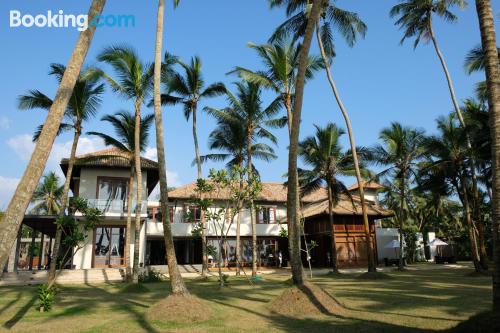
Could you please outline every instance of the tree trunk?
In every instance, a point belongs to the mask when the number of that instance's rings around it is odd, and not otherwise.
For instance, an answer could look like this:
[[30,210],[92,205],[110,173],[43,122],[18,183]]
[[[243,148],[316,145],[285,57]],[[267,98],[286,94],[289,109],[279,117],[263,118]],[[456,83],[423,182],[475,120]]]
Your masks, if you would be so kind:
[[[250,199],[250,217],[252,229],[252,275],[254,278],[257,274],[257,235],[256,218],[255,214],[256,214],[254,206],[254,201]],[[249,128],[247,130],[247,162],[248,182],[252,179],[253,175],[252,150],[252,133],[253,129],[251,128],[252,124],[248,124]]]
[[404,248],[404,237],[403,232],[405,216],[404,210],[405,196],[405,184],[406,172],[404,171],[403,170],[402,175],[403,175],[400,180],[401,185],[400,192],[400,197],[401,195],[400,202],[400,209],[399,220],[400,218],[399,225],[399,240],[400,244],[399,249],[399,262],[398,267],[399,271],[404,269],[404,258],[403,254]]
[[482,47],[485,52],[485,65],[489,111],[492,153],[492,168],[493,172],[492,189],[492,214],[493,258],[494,262],[493,279],[493,293],[494,331],[500,331],[500,71],[498,65],[499,62],[496,44],[496,36],[492,8],[489,0],[476,0],[476,9],[478,16],[482,43]]
[[[241,274],[240,269],[241,269],[240,265],[241,261],[241,239],[240,234],[242,210],[242,204],[243,204],[240,200],[238,203],[237,210],[238,218],[237,216],[236,231],[236,275],[238,276]],[[239,188],[241,194],[243,191],[243,162],[242,160],[239,164],[240,169],[239,178],[240,176],[240,181]]]
[[161,59],[162,51],[163,26],[165,6],[165,0],[158,0],[157,26],[156,35],[154,73],[154,107],[155,119],[156,137],[157,155],[159,168],[160,200],[162,215],[162,221],[165,245],[166,257],[168,266],[171,289],[173,295],[188,295],[189,292],[185,285],[177,264],[170,219],[168,203],[168,188],[167,183],[166,168],[163,126],[161,108],[161,71],[162,63]]
[[[75,129],[68,165],[65,182],[63,187],[63,191],[61,199],[61,207],[59,211],[59,219],[65,216],[66,207],[68,202],[68,197],[76,153],[77,148],[81,132],[81,124],[77,123]],[[62,239],[62,231],[58,225],[56,232],[55,242],[54,245],[53,256],[56,260],[52,260],[49,268],[48,277],[48,286],[50,289],[55,282],[56,272],[57,260]]]
[[126,282],[131,282],[132,278],[132,272],[130,250],[131,242],[131,238],[132,230],[131,232],[132,224],[132,209],[133,191],[135,176],[135,169],[134,160],[131,160],[131,165],[129,183],[128,187],[127,202],[127,215],[125,251],[126,265],[126,274],[125,278]]
[[133,271],[132,279],[133,283],[139,283],[139,254],[140,240],[141,220],[142,198],[142,173],[140,140],[141,132],[140,134],[141,126],[141,109],[142,99],[138,99],[135,103],[135,118],[134,141],[134,157],[136,177],[136,197],[135,220],[135,229]]
[[[96,26],[91,26],[86,30],[81,32],[79,38],[68,63],[55,97],[46,119],[41,133],[29,162],[3,217],[0,226],[0,267],[3,267],[15,242],[17,233],[24,217],[25,212],[31,200],[34,191],[39,181],[44,169],[66,108],[84,60],[86,56],[95,31]],[[96,15],[100,15],[107,0],[93,0],[88,15],[90,22]]]
[[327,186],[328,186],[329,215],[330,228],[331,238],[331,260],[332,270],[334,273],[338,273],[337,256],[337,252],[335,231],[334,226],[333,201],[333,197],[331,183],[329,182]]
[[[201,159],[199,149],[198,139],[197,134],[197,111],[194,107],[192,114],[192,131],[195,149],[195,153],[197,168],[197,178],[200,179],[204,176],[202,174]],[[200,220],[202,228],[201,227],[202,250],[202,276],[205,277],[208,270],[207,257],[207,248],[206,231],[205,224],[206,224],[204,211],[202,210],[200,214]],[[202,194],[200,194],[200,199],[202,199]]]
[[367,240],[368,272],[376,272],[376,265],[375,250],[372,239],[367,210],[365,202],[364,191],[364,186],[361,175],[357,153],[354,135],[347,111],[340,97],[340,95],[331,74],[330,67],[318,28],[316,30],[316,35],[324,64],[327,77],[338,105],[340,109],[346,125],[351,148],[353,156],[353,161],[357,183],[359,190],[360,202],[362,210],[363,219],[366,239]]
[[300,129],[300,123],[304,93],[305,79],[309,52],[314,31],[315,25],[321,13],[322,0],[313,0],[313,5],[311,10],[299,55],[299,63],[297,77],[295,87],[295,96],[293,110],[293,115],[289,149],[288,170],[287,215],[289,226],[289,241],[292,245],[291,246],[290,260],[292,268],[292,279],[294,284],[300,286],[304,284],[303,268],[301,260],[300,245],[300,226],[299,201],[297,163],[298,142]]
[[489,262],[486,248],[485,231],[485,226],[484,221],[477,221],[478,238],[479,252],[480,263],[483,270],[488,270],[489,266]]

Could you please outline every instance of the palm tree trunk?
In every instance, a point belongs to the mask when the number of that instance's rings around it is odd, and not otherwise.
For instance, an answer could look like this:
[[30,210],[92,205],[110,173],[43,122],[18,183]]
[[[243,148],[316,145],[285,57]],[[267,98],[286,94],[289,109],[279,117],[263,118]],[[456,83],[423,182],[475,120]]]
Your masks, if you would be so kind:
[[[239,201],[237,204],[237,214],[238,214],[236,226],[236,275],[238,276],[241,274],[240,269],[241,269],[240,265],[241,261],[241,236],[240,238],[241,229],[242,204],[243,203]],[[242,160],[239,164],[240,171],[239,175],[240,179],[239,188],[240,193],[244,192],[243,191],[243,172],[242,174],[243,166],[243,162]]]
[[405,216],[404,210],[405,196],[405,184],[406,172],[402,172],[402,176],[400,180],[400,187],[401,185],[400,192],[401,197],[400,200],[400,206],[399,221],[399,240],[400,244],[399,249],[399,260],[398,269],[403,271],[404,267],[404,261],[403,257],[404,245],[404,237],[403,232]]
[[[70,186],[77,148],[81,132],[80,124],[76,124],[75,129],[72,145],[70,153],[70,157],[68,163],[68,167],[62,195],[61,200],[61,206],[59,212],[59,218],[63,217],[65,214]],[[62,239],[62,231],[59,226],[57,227],[52,257],[56,260],[52,260],[49,268],[48,277],[48,287],[51,288],[55,282],[56,274],[57,259],[59,255],[59,251]]]
[[328,195],[329,207],[328,205],[329,213],[330,230],[331,236],[331,252],[332,270],[334,273],[338,273],[337,257],[337,253],[336,240],[334,224],[333,203],[332,185],[329,181],[328,185]]
[[133,283],[139,283],[139,253],[140,241],[141,219],[142,197],[142,178],[141,157],[140,140],[141,132],[140,134],[141,126],[141,109],[142,100],[138,99],[135,104],[135,118],[134,141],[134,157],[136,177],[136,198],[135,221],[135,233],[133,269],[133,274],[132,279]]
[[482,47],[485,52],[485,66],[488,100],[490,119],[490,126],[492,153],[492,168],[493,172],[492,191],[492,213],[493,259],[494,263],[493,278],[493,306],[494,318],[493,331],[500,331],[500,71],[498,67],[499,59],[496,44],[496,36],[492,8],[489,0],[476,0],[476,9],[478,17],[481,35]]
[[[30,160],[2,219],[0,230],[0,267],[4,267],[10,252],[15,242],[17,233],[21,225],[26,210],[29,204],[34,191],[39,181],[45,167],[62,119],[84,60],[86,56],[95,31],[96,26],[91,26],[86,30],[81,32],[66,69],[47,117],[45,123]],[[88,15],[90,22],[96,15],[100,15],[107,0],[93,0]]]
[[[256,214],[254,206],[254,201],[250,199],[250,217],[252,229],[252,275],[254,278],[257,274],[257,235],[256,218],[255,214]],[[250,123],[247,133],[247,162],[248,182],[252,179],[253,175],[252,150],[252,129]]]
[[311,10],[299,55],[299,63],[297,77],[295,87],[295,96],[293,110],[293,115],[289,149],[288,170],[287,215],[289,226],[289,239],[291,252],[290,255],[290,260],[292,268],[292,279],[294,284],[300,286],[304,284],[303,268],[301,259],[300,246],[301,239],[300,230],[300,222],[298,182],[297,163],[298,142],[300,129],[300,123],[304,93],[305,79],[308,57],[315,26],[321,12],[322,0],[313,0],[313,5]]
[[480,214],[479,208],[478,191],[476,171],[476,163],[470,138],[463,115],[457,100],[453,82],[442,52],[440,50],[431,23],[430,29],[430,33],[434,48],[442,66],[447,82],[454,108],[460,123],[465,132],[465,136],[469,158],[469,166],[472,178],[473,203],[472,207],[474,208],[472,212],[473,219],[473,223],[480,223],[479,218]]
[[481,267],[485,270],[488,270],[489,266],[489,262],[486,248],[485,231],[485,226],[484,221],[477,221],[478,240],[479,250],[479,255]]
[[131,237],[132,231],[131,232],[132,223],[132,209],[133,191],[135,176],[135,169],[134,160],[131,160],[131,165],[129,183],[128,187],[127,202],[127,211],[126,234],[125,254],[126,262],[126,274],[125,278],[126,282],[131,282],[132,276],[132,270],[130,256]]
[[160,200],[162,215],[162,221],[165,245],[166,256],[168,267],[172,294],[177,295],[188,295],[189,292],[185,285],[177,264],[172,232],[171,228],[168,201],[168,193],[165,154],[163,126],[161,108],[161,71],[162,63],[161,59],[162,49],[163,25],[165,6],[165,0],[158,0],[157,25],[155,51],[154,76],[154,105],[156,136],[157,153],[159,169],[160,195]]
[[[362,210],[363,219],[368,251],[367,255],[368,259],[368,272],[376,272],[376,267],[375,250],[371,236],[371,232],[365,200],[364,193],[364,186],[362,180],[358,159],[354,135],[347,111],[340,97],[340,95],[331,74],[330,67],[324,47],[320,36],[319,29],[316,29],[316,35],[321,54],[325,67],[326,74],[335,98],[340,109],[346,125],[351,148],[353,156],[353,161],[357,183],[359,190],[360,201]],[[319,25],[319,19],[318,21],[318,27]]]

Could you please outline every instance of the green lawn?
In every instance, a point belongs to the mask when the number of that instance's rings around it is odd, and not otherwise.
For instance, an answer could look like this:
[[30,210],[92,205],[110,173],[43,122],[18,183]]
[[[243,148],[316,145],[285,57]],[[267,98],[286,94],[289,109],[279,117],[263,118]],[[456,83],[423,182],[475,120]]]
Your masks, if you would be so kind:
[[188,285],[192,293],[205,300],[214,313],[213,318],[207,321],[193,324],[163,323],[147,322],[144,318],[145,312],[150,305],[167,295],[167,283],[144,284],[150,292],[136,294],[120,292],[124,284],[109,284],[70,286],[64,286],[58,295],[56,304],[50,313],[40,313],[36,311],[36,287],[0,287],[0,331],[23,332],[176,332],[267,332],[272,331],[295,332],[430,332],[446,330],[475,314],[488,309],[491,304],[491,279],[487,277],[470,277],[470,269],[440,269],[389,273],[392,279],[378,280],[360,280],[354,275],[345,275],[341,277],[317,276],[313,281],[336,297],[346,307],[341,313],[311,318],[291,318],[273,314],[269,302],[289,286],[286,282],[289,276],[281,275],[265,276],[264,280],[252,288],[244,279],[230,278],[230,287],[220,291],[215,281],[203,282],[188,279]]

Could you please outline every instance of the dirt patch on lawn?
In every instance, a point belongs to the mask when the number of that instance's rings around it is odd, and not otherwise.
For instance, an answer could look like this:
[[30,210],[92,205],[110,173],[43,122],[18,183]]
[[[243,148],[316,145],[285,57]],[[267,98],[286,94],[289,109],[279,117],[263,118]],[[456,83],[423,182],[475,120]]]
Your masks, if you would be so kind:
[[330,315],[339,313],[342,309],[340,303],[323,289],[311,283],[307,282],[302,287],[294,286],[287,289],[270,304],[272,311],[280,315],[296,317],[306,317],[324,315]]
[[212,315],[210,308],[198,298],[191,295],[187,296],[171,295],[150,307],[146,314],[146,319],[153,321],[168,322],[188,323],[208,320]]
[[365,272],[357,277],[358,279],[365,280],[383,280],[392,279],[392,277],[391,276],[381,272]]

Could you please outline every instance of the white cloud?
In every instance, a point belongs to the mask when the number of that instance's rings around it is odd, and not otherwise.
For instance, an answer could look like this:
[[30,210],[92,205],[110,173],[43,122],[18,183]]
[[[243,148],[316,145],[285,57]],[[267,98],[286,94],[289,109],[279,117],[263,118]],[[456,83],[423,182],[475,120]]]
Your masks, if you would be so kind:
[[144,153],[143,152],[143,157],[156,161],[157,161],[157,151],[156,147],[147,147]]
[[10,201],[19,181],[19,179],[17,178],[12,178],[0,176],[0,210],[5,210],[7,206]]
[[0,129],[1,129],[5,130],[10,128],[11,122],[10,118],[9,118],[5,116],[1,116],[0,119]]
[[33,150],[35,145],[32,141],[32,136],[28,134],[21,134],[23,135],[18,135],[12,138],[7,141],[7,145],[24,161],[28,161],[31,156]]

